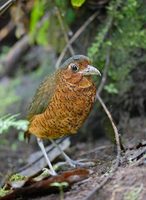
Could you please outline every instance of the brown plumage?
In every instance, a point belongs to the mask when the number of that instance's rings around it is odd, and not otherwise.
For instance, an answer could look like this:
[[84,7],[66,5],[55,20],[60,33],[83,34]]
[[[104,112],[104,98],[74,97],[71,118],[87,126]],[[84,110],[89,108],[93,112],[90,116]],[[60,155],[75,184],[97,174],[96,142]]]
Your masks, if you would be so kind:
[[79,128],[80,128],[90,112],[91,109],[95,100],[96,88],[91,78],[91,75],[99,75],[100,73],[95,67],[90,66],[90,62],[88,58],[84,56],[80,55],[76,55],[67,60],[53,75],[49,76],[42,82],[37,91],[30,106],[28,115],[29,125],[27,133],[32,134],[39,138],[43,138],[54,139],[62,137],[71,134],[75,134]]

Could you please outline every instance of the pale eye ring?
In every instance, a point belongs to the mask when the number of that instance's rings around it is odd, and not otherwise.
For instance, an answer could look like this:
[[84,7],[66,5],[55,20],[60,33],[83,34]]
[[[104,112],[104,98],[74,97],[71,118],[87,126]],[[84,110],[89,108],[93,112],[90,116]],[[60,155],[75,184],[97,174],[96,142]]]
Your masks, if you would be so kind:
[[77,72],[79,69],[79,67],[75,64],[71,64],[70,66],[73,72]]

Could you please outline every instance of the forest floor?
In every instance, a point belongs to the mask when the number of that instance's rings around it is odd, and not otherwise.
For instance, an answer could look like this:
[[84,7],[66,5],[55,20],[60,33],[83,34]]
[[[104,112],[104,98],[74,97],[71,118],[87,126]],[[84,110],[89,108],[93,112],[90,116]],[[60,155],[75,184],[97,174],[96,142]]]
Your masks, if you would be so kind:
[[[84,200],[88,199],[105,200],[142,200],[146,199],[146,139],[146,122],[140,118],[134,118],[129,121],[127,126],[124,131],[125,134],[122,137],[126,150],[122,155],[120,162],[120,165],[116,171],[106,184],[93,196],[90,199],[90,194],[95,188],[98,185],[109,175],[115,163],[116,159],[116,148],[108,141],[104,138],[98,140],[93,144],[91,141],[86,143],[79,143],[75,146],[70,148],[70,155],[74,158],[87,158],[91,160],[97,162],[95,166],[90,168],[91,172],[87,179],[78,182],[72,185],[70,189],[63,193],[63,197],[58,193],[34,198],[36,200],[57,200],[61,199],[68,200]],[[13,171],[16,166],[22,164],[22,160],[25,160],[29,154],[33,152],[34,148],[29,146],[29,144],[24,144],[19,146],[17,151],[12,151],[9,146],[4,146],[6,147],[0,150],[0,167],[1,177],[8,175],[10,171]],[[23,198],[31,200],[32,198]]]

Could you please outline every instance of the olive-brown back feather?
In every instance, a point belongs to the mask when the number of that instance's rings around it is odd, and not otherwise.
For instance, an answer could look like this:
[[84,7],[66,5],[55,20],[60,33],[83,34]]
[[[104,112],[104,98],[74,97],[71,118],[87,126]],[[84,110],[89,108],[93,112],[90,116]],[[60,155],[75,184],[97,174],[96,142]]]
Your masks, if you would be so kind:
[[34,96],[31,104],[30,105],[27,117],[27,119],[31,121],[31,120],[33,117],[35,115],[43,113],[46,109],[55,91],[56,83],[56,76],[58,75],[54,74],[53,75],[46,77],[42,83],[41,83]]

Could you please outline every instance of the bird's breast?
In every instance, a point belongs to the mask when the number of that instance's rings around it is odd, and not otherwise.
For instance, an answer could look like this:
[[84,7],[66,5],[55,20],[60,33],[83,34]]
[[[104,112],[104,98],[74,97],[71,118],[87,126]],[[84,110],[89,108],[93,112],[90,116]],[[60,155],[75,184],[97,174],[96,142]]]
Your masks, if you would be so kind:
[[91,109],[94,102],[96,91],[96,89],[94,85],[91,86],[87,88],[69,87],[62,87],[57,88],[58,92],[55,93],[53,100],[52,98],[52,103],[53,104],[48,107],[48,116],[50,115],[52,120],[57,129],[59,129],[62,134],[74,133],[78,132],[77,131],[81,126],[87,117]]
[[58,85],[55,91],[54,95],[45,112],[37,116],[35,120],[34,121],[36,127],[38,125],[39,129],[37,129],[38,135],[40,135],[47,138],[57,138],[71,133],[72,134],[76,133],[79,128],[80,128],[90,112],[91,109],[94,102],[96,91],[95,85],[91,85],[90,87],[84,88],[74,87],[67,85],[63,85],[63,84],[60,86]]

